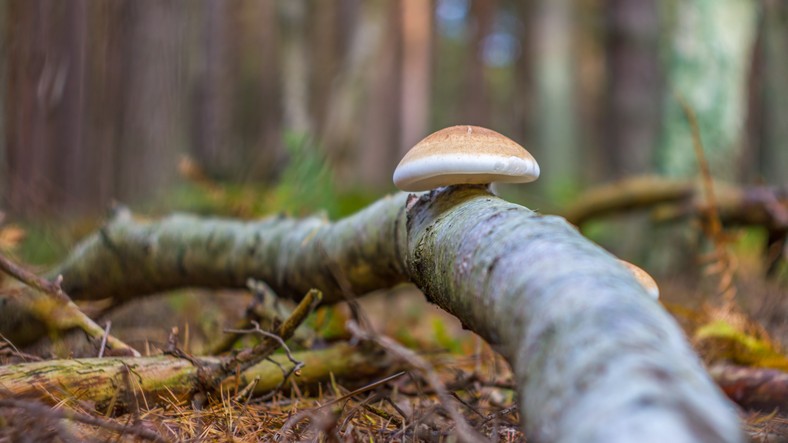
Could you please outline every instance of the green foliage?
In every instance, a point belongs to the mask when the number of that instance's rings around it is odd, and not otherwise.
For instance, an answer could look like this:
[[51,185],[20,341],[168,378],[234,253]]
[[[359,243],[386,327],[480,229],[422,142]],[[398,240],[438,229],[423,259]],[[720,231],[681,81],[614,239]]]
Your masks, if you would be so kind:
[[345,328],[345,324],[348,320],[348,315],[344,312],[340,306],[321,306],[311,315],[307,319],[304,324],[316,332],[321,338],[328,341],[334,341],[348,338],[348,334]]
[[19,257],[24,263],[47,264],[54,264],[66,254],[74,236],[65,231],[45,224],[37,223],[24,224],[25,237],[18,249]]
[[462,344],[460,339],[454,335],[448,330],[444,321],[440,318],[434,318],[432,322],[432,327],[435,340],[441,347],[452,353],[458,354],[462,354]]
[[766,337],[759,337],[742,330],[724,319],[719,319],[700,327],[694,334],[695,339],[705,343],[707,347],[713,347],[712,353],[719,358],[727,359],[739,364],[779,369],[783,370],[788,369],[788,358]]
[[272,187],[266,187],[257,183],[224,183],[214,182],[197,174],[175,188],[168,198],[169,203],[167,211],[178,210],[208,215],[221,215],[244,218],[253,218],[278,213],[283,213],[297,217],[321,212],[332,218],[338,218],[353,213],[379,198],[378,194],[355,189],[341,193],[337,190],[330,163],[319,146],[310,135],[289,132],[284,134],[283,138],[288,157],[287,165],[280,175],[278,183]]
[[282,174],[279,182],[273,193],[272,209],[285,212],[293,215],[304,215],[319,209],[326,211],[330,215],[336,215],[338,206],[333,177],[327,160],[311,136],[289,132],[284,135],[284,144],[289,156],[288,165]]

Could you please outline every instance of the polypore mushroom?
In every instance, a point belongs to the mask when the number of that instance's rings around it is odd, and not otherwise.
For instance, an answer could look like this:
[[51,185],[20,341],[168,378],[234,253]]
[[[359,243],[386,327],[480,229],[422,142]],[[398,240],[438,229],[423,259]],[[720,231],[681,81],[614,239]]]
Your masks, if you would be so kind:
[[396,186],[403,191],[425,191],[439,187],[466,184],[487,184],[495,182],[518,183],[530,182],[539,178],[540,170],[535,158],[524,148],[510,139],[494,131],[476,126],[463,125],[442,129],[426,137],[412,148],[404,157],[394,171],[393,179]]
[[655,280],[645,271],[639,267],[629,262],[619,259],[620,262],[632,273],[635,278],[646,291],[651,296],[655,299],[659,299],[659,289]]

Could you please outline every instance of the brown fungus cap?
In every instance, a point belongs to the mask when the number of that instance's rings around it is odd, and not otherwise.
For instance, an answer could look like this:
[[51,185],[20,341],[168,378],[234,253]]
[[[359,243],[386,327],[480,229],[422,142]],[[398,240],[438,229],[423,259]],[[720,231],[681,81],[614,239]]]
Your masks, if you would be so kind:
[[619,260],[619,262],[623,264],[633,275],[650,296],[655,299],[659,299],[659,289],[655,280],[646,271],[635,265],[624,260]]
[[540,171],[537,162],[527,150],[512,140],[494,131],[477,126],[461,125],[443,129],[428,136],[413,147],[403,158],[396,169],[393,178],[395,185],[403,191],[425,191],[443,186],[463,184],[483,184],[495,182],[518,183],[531,182],[538,178]]

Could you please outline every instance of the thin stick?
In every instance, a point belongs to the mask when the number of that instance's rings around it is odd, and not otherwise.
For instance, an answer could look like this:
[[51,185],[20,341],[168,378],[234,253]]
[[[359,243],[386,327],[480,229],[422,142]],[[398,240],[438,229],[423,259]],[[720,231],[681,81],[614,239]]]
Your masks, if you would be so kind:
[[717,200],[715,195],[712,177],[709,165],[703,149],[700,131],[696,115],[685,99],[681,95],[677,95],[677,99],[688,122],[691,130],[693,145],[703,181],[703,186],[708,204],[707,209],[712,237],[720,235],[722,231],[722,227],[716,205]]
[[102,337],[101,343],[98,355],[98,358],[102,358],[106,349],[107,339],[109,335],[109,332],[111,328],[111,321],[107,320],[106,325],[103,336]]
[[443,407],[449,414],[454,422],[458,432],[456,434],[460,441],[470,442],[484,442],[489,440],[469,425],[465,419],[453,405],[451,396],[433,368],[423,359],[411,350],[404,347],[388,337],[362,330],[359,325],[351,320],[347,324],[347,328],[354,336],[364,340],[373,341],[390,353],[420,371],[437,394]]
[[[282,347],[285,352],[288,359],[293,365],[288,371],[279,363],[267,357],[265,359],[278,366],[283,374],[283,379],[272,391],[263,398],[263,400],[267,400],[277,393],[281,387],[285,384],[291,375],[298,372],[304,366],[303,362],[295,359],[292,354],[290,349],[282,338],[275,334],[262,330],[256,321],[251,321],[254,327],[253,329],[237,330],[239,329],[226,329],[223,331],[236,334],[246,334],[255,333],[274,340]],[[236,397],[240,396],[239,393]]]
[[62,281],[62,275],[58,275],[55,281],[50,281],[40,277],[16,264],[2,254],[0,254],[0,269],[24,284],[40,291],[56,297],[63,301],[70,301],[70,299],[62,290],[60,285]]
[[733,271],[734,259],[725,247],[726,240],[724,235],[710,168],[704,152],[699,125],[694,111],[681,95],[677,95],[677,99],[688,121],[692,135],[693,145],[701,173],[704,191],[707,203],[704,209],[708,226],[708,235],[714,244],[716,257],[719,262],[719,272],[721,277],[718,283],[718,291],[722,296],[726,309],[733,309],[733,305],[736,289],[733,285]]
[[32,401],[27,401],[9,398],[4,398],[0,400],[0,407],[24,409],[32,413],[40,416],[42,415],[57,419],[61,419],[72,420],[107,429],[124,434],[132,434],[141,438],[159,443],[165,443],[169,441],[154,431],[137,426],[130,426],[121,424],[71,410],[63,409],[53,409],[41,403]]
[[0,338],[7,346],[11,348],[11,351],[7,351],[2,348],[6,347],[0,343],[0,352],[7,355],[14,355],[21,358],[26,361],[30,360],[33,361],[41,361],[42,359],[40,357],[22,352],[9,340],[2,334],[0,332]]
[[[271,355],[280,346],[294,334],[295,330],[315,308],[322,299],[322,292],[313,288],[304,297],[292,313],[280,326],[276,334],[268,333],[259,329],[255,332],[261,333],[264,337],[260,343],[251,349],[244,349],[236,355],[225,359],[221,364],[211,369],[201,368],[199,378],[202,382],[204,390],[213,391],[220,387],[223,380],[232,375],[237,371],[242,372],[262,361]],[[288,352],[289,357],[293,356]]]

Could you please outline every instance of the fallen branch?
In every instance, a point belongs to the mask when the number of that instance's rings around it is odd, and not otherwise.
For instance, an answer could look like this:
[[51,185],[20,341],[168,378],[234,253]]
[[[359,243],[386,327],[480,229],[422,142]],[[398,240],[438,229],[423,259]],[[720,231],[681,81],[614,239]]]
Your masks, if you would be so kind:
[[470,426],[454,405],[448,391],[432,366],[414,352],[399,344],[390,338],[373,333],[363,329],[354,321],[350,321],[347,326],[350,332],[359,339],[372,341],[402,362],[422,373],[426,380],[436,393],[443,407],[455,423],[457,439],[461,442],[485,442],[490,441],[477,432],[474,428]]
[[[102,343],[98,354],[103,355],[105,348],[109,347],[115,355],[140,355],[136,350],[111,335],[81,311],[61,288],[63,277],[59,275],[51,281],[39,277],[0,254],[0,269],[24,284],[27,288],[13,288],[0,290],[12,304],[20,304],[20,308],[4,308],[4,314],[11,312],[35,314],[36,319],[44,325],[41,329],[53,332],[79,328],[97,343]],[[3,322],[14,323],[19,318],[7,318]],[[30,328],[22,328],[23,332]]]
[[249,368],[259,363],[274,353],[280,346],[284,348],[293,367],[292,371],[297,371],[302,363],[294,359],[285,343],[294,333],[296,329],[313,310],[322,299],[322,295],[319,290],[311,289],[305,296],[287,319],[280,326],[275,334],[262,331],[258,326],[257,331],[263,334],[263,340],[252,348],[242,350],[233,356],[223,359],[220,365],[201,367],[198,374],[202,389],[213,391],[221,385],[222,381],[234,374],[244,372]]
[[186,286],[243,287],[248,277],[267,282],[279,295],[299,299],[309,288],[321,288],[328,302],[343,300],[343,291],[332,269],[340,269],[351,293],[362,294],[411,279],[431,301],[459,318],[465,326],[495,344],[512,365],[516,377],[525,432],[531,441],[631,441],[647,437],[652,441],[739,442],[743,438],[734,410],[705,372],[675,321],[651,298],[613,256],[587,240],[561,217],[539,215],[525,208],[500,200],[479,186],[450,187],[417,197],[401,194],[381,200],[357,214],[335,223],[316,218],[297,220],[278,217],[252,223],[175,216],[153,223],[136,223],[129,214],[120,214],[98,234],[87,238],[55,272],[65,275],[69,293],[87,298],[117,297],[120,301],[138,295]]
[[719,232],[719,222],[726,226],[759,226],[767,230],[767,236],[764,251],[766,262],[767,275],[772,275],[777,271],[779,262],[788,260],[788,188],[769,187],[765,186],[737,187],[721,183],[715,183],[714,211],[703,196],[712,185],[706,180],[701,184],[687,180],[669,179],[649,176],[632,178],[592,189],[583,194],[561,214],[570,222],[581,227],[589,221],[599,217],[636,211],[650,210],[652,219],[658,222],[670,222],[688,218],[697,218],[709,227],[709,232]]
[[715,365],[708,370],[716,382],[728,396],[743,408],[760,411],[766,413],[776,412],[784,414],[788,413],[788,373],[773,369],[757,368],[726,365]]
[[130,425],[126,425],[109,420],[94,416],[77,412],[66,408],[54,409],[40,402],[9,398],[0,398],[0,408],[9,408],[22,409],[35,416],[39,419],[46,417],[76,421],[116,432],[122,435],[130,434],[143,439],[160,443],[166,443],[170,441],[153,431],[140,426]]
[[[662,207],[656,215],[663,220],[671,220],[683,217],[703,215],[706,207],[699,184],[693,181],[647,176],[631,178],[594,188],[584,193],[571,205],[561,213],[570,223],[580,226],[593,219],[614,214],[619,214],[637,210],[646,210]],[[762,226],[769,230],[784,231],[788,228],[788,189],[763,186],[745,187],[741,188],[716,182],[718,207],[721,221],[727,225],[755,225]]]
[[[0,366],[0,394],[5,392],[8,396],[34,398],[54,404],[64,401],[93,401],[100,411],[112,404],[118,411],[128,409],[127,399],[138,399],[138,403],[151,405],[186,400],[198,387],[198,367],[186,360],[168,356],[131,358],[127,357],[56,360]],[[342,344],[324,350],[296,352],[293,357],[304,364],[297,379],[299,384],[307,385],[328,380],[332,374],[338,378],[362,379],[391,369],[391,361],[378,352],[359,347]],[[278,388],[283,382],[282,368],[289,370],[294,366],[283,354],[270,357],[274,362],[264,361],[224,381],[220,388],[226,392],[237,392],[256,379],[251,395],[260,396]],[[221,359],[209,357],[199,357],[195,359],[202,367],[219,367]],[[131,393],[121,380],[129,376]]]

